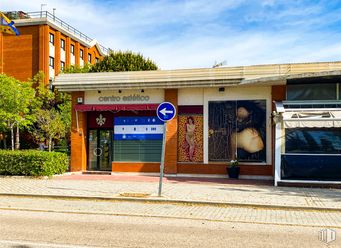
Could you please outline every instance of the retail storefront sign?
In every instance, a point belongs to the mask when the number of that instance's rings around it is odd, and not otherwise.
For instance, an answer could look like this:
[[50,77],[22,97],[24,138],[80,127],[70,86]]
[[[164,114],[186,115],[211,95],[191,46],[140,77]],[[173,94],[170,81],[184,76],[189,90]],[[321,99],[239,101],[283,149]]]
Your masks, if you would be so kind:
[[164,100],[164,90],[124,90],[122,91],[91,91],[85,92],[85,104],[142,104],[159,103]]

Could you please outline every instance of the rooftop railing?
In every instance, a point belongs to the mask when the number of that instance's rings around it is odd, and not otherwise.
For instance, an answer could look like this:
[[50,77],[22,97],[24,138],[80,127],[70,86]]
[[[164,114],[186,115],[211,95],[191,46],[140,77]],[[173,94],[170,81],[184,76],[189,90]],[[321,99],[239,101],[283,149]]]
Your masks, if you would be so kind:
[[[47,11],[28,12],[16,11],[12,11],[14,12],[9,12],[5,13],[7,17],[13,20],[17,19],[21,19],[42,18],[46,18],[51,21],[55,23],[57,25],[65,29],[71,33],[86,41],[90,43],[93,39],[78,30],[54,15]],[[104,54],[108,54],[108,49],[103,46],[99,44],[101,50],[102,50]]]

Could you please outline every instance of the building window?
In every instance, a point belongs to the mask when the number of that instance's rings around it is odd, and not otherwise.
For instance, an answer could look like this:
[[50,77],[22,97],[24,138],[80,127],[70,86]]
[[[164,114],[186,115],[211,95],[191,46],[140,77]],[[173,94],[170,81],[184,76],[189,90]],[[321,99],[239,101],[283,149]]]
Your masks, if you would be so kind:
[[97,63],[99,62],[99,58],[97,56],[95,59],[96,64]]
[[49,59],[49,66],[54,69],[54,58],[50,56]]
[[49,35],[49,41],[53,46],[54,44],[54,36],[51,32]]
[[80,57],[83,61],[83,51],[84,50],[80,49]]
[[74,45],[71,44],[70,49],[71,54],[75,55],[74,54]]
[[125,162],[129,161],[140,162],[160,162],[161,158],[162,144],[163,122],[159,120],[156,116],[136,116],[132,117],[114,117],[113,152],[113,161]]
[[285,130],[285,153],[292,153],[325,154],[341,154],[341,132],[340,128],[290,128]]
[[228,161],[236,159],[245,162],[266,162],[266,100],[239,100],[237,101],[215,101],[209,102],[209,143],[209,161]]
[[91,54],[89,52],[88,57],[88,63],[91,63]]
[[61,61],[61,71],[64,71],[65,67],[65,62]]
[[61,39],[61,49],[65,51],[65,40]]
[[[304,84],[288,84],[287,87],[287,100],[294,101],[299,101],[320,100],[337,100],[337,84],[333,83],[326,83],[322,81],[318,83]],[[323,85],[323,87],[320,86]]]

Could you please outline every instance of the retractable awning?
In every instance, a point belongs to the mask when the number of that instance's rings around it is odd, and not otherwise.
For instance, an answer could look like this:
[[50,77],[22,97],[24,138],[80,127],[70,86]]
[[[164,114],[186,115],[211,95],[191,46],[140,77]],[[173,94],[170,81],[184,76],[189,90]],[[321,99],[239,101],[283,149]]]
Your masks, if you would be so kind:
[[283,113],[282,112],[284,127],[287,128],[326,128],[341,127],[341,110],[332,110],[334,111],[326,110],[323,111],[287,111]]
[[77,111],[81,112],[92,111],[109,111],[128,110],[156,110],[159,104],[113,104],[109,105],[91,104],[81,104],[79,105],[75,105],[74,109]]

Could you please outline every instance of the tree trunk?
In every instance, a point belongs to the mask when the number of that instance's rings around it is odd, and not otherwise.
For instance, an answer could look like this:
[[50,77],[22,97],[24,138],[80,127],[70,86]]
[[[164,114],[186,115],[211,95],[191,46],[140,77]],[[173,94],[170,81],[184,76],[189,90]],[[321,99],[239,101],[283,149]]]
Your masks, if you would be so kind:
[[12,124],[10,128],[11,128],[11,148],[13,152],[14,150],[14,129],[13,131],[14,128]]
[[51,152],[52,148],[52,137],[49,137],[48,145],[49,149],[49,152]]
[[18,150],[20,149],[20,141],[19,130],[19,126],[17,123],[16,130],[16,136],[15,149]]
[[7,144],[6,133],[4,136],[4,148],[6,151],[7,147]]

